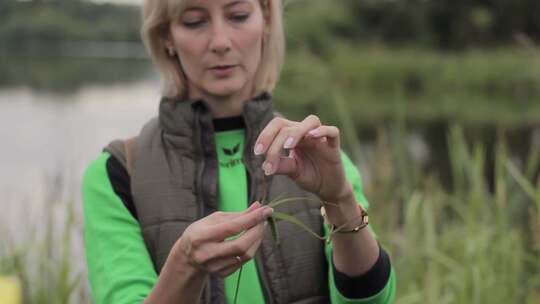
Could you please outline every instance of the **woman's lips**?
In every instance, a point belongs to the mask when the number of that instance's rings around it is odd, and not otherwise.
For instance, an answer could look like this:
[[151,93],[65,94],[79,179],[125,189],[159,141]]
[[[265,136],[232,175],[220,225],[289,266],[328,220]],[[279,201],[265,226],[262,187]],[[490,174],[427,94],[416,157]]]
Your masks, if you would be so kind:
[[211,73],[217,77],[222,78],[230,76],[234,71],[234,69],[238,66],[234,65],[224,65],[220,66],[217,66],[210,68]]

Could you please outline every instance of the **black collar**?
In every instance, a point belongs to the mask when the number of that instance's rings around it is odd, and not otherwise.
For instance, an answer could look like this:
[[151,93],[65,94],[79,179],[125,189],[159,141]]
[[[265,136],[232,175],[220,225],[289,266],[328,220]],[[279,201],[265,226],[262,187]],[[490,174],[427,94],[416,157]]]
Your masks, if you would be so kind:
[[213,121],[214,131],[217,132],[233,130],[240,129],[244,129],[245,125],[244,120],[242,116],[235,116],[231,117],[219,118],[214,118]]

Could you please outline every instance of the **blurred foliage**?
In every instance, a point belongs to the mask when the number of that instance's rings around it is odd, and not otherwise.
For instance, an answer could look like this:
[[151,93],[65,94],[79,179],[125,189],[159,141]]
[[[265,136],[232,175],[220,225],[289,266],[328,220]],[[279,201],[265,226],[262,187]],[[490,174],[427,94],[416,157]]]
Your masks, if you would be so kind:
[[336,113],[332,110],[333,90],[339,91],[343,96],[349,112],[354,113],[353,119],[357,128],[394,118],[397,103],[402,103],[403,113],[407,119],[422,122],[445,119],[467,123],[507,125],[527,125],[540,121],[540,50],[518,49],[501,49],[488,52],[473,50],[459,54],[435,52],[421,49],[395,49],[335,44],[328,59],[323,59],[308,50],[297,50],[288,54],[287,59],[280,83],[275,93],[279,107],[287,110],[288,114],[300,116],[307,111],[321,114],[331,121],[337,121]]
[[[358,43],[382,43],[386,45],[398,45],[430,47],[457,50],[472,47],[491,47],[519,43],[540,42],[540,2],[535,0],[517,0],[511,1],[489,0],[468,1],[462,0],[343,0],[336,1],[319,0],[285,0],[285,15],[294,17],[287,18],[289,43],[293,48],[300,44],[307,44],[313,49],[320,52],[331,46],[333,39],[341,38]],[[26,1],[4,0],[0,2],[0,41],[19,43],[23,41],[40,39],[45,40],[104,40],[139,41],[140,7],[134,6],[100,4],[82,0],[40,0]]]
[[483,173],[486,166],[492,166],[486,159],[486,147],[480,143],[467,144],[465,131],[459,124],[448,128],[446,137],[451,157],[453,191],[447,191],[435,177],[420,171],[397,136],[405,132],[398,123],[381,132],[377,139],[376,150],[368,163],[367,171],[372,173],[372,182],[366,188],[367,195],[373,203],[370,218],[381,241],[392,254],[393,263],[399,278],[397,303],[538,303],[540,287],[540,264],[538,257],[540,250],[540,179],[527,169],[537,167],[540,155],[538,147],[531,147],[528,160],[517,166],[507,151],[508,147],[502,138],[497,142],[495,152],[495,186],[492,191],[486,185]]
[[[511,44],[519,40],[519,42],[529,41],[540,42],[540,2],[535,0],[500,1],[496,0],[480,0],[476,1],[454,0],[342,0],[336,1],[314,0],[287,0],[290,15],[295,15],[294,25],[301,23],[301,27],[308,36],[314,33],[330,32],[333,36],[364,43],[381,43],[387,45],[398,45],[430,47],[442,49],[460,50],[472,47],[491,47]],[[325,41],[325,35],[319,35],[321,43]],[[309,18],[315,14],[318,18]]]
[[105,41],[139,41],[138,29],[140,24],[140,8],[135,6],[124,6],[109,4],[99,4],[78,0],[44,1],[24,1],[2,0],[0,4],[0,40],[7,44],[23,45],[33,41],[78,41],[82,40]]
[[39,217],[30,221],[29,218],[20,219],[26,229],[19,228],[15,232],[3,222],[0,223],[0,235],[3,242],[0,248],[0,276],[12,276],[18,279],[22,290],[22,304],[49,304],[90,303],[89,297],[86,285],[85,272],[80,270],[81,255],[75,254],[74,249],[80,246],[82,235],[82,222],[77,219],[75,200],[55,200],[61,187],[54,181],[47,180],[51,189],[43,198],[44,206],[35,201],[33,208],[44,208]]

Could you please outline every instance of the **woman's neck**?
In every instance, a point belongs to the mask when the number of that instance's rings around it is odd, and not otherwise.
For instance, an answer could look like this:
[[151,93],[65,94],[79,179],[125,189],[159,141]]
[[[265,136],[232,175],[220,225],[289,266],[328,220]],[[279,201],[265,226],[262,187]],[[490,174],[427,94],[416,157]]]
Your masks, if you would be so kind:
[[241,115],[242,111],[243,103],[251,97],[251,90],[242,89],[230,95],[216,95],[196,89],[190,90],[189,99],[201,99],[206,101],[214,118],[219,118],[237,116]]

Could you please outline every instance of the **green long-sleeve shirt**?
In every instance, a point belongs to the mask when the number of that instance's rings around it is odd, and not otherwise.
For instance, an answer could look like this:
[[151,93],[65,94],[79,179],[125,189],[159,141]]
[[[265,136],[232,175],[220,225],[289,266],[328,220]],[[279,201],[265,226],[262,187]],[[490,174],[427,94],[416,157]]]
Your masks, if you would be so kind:
[[[95,304],[110,303],[126,304],[142,302],[152,289],[158,277],[144,243],[139,223],[126,207],[113,187],[107,165],[110,155],[104,151],[88,166],[83,179],[82,189],[85,225],[85,247],[90,285],[93,299]],[[218,152],[219,170],[219,209],[223,211],[235,211],[244,210],[247,206],[247,181],[246,170],[241,158],[245,135],[243,129],[216,132],[216,147]],[[385,286],[375,294],[366,298],[349,299],[342,295],[336,287],[331,259],[331,244],[327,244],[325,248],[329,267],[329,287],[332,304],[392,303],[395,291],[395,273],[391,270]],[[244,265],[240,285],[239,304],[264,304],[264,299],[255,264],[251,259]],[[357,200],[367,208],[369,204],[363,195],[359,172],[344,153],[343,162],[348,180],[352,183]],[[225,279],[225,293],[228,303],[232,303],[238,271]]]

